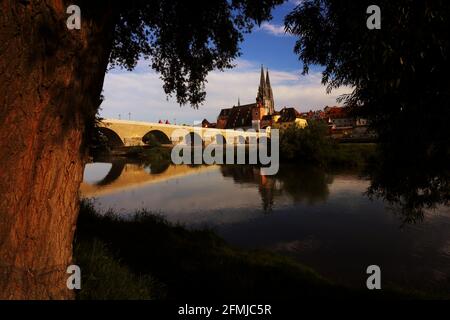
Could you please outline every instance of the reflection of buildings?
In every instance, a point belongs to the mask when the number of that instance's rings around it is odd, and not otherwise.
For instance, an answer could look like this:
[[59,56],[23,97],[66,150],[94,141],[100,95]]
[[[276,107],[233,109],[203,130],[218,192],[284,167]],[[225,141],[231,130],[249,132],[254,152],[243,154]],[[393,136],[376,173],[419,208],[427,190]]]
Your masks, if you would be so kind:
[[263,67],[261,67],[260,83],[258,89],[255,103],[241,105],[239,99],[237,105],[230,108],[226,108],[221,110],[217,119],[217,123],[211,123],[204,119],[202,123],[202,127],[216,127],[220,129],[253,129],[257,131],[271,127],[286,127],[295,124],[302,127],[306,126],[306,121],[295,108],[284,108],[279,112],[275,111],[275,103],[268,70],[267,69],[265,75]]
[[246,183],[254,185],[258,185],[258,190],[260,194],[262,202],[263,210],[267,212],[271,211],[274,203],[274,199],[276,195],[281,194],[281,189],[277,186],[275,176],[264,176],[260,174],[260,168],[253,166],[232,165],[220,166],[222,175],[225,177],[232,177],[234,181],[241,184]]
[[263,206],[263,210],[267,212],[267,211],[271,211],[274,203],[274,199],[276,192],[280,193],[282,191],[276,189],[276,181],[274,177],[270,176],[266,176],[260,175],[259,178],[259,185],[258,189],[260,194]]
[[256,166],[227,165],[220,167],[221,172],[224,177],[231,177],[237,183],[242,184],[246,183],[254,185],[258,185],[258,190],[261,197],[263,210],[267,212],[271,212],[275,202],[275,198],[285,195],[289,196],[294,202],[312,204],[325,201],[328,197],[329,193],[328,187],[333,181],[332,175],[328,174],[323,170],[319,168],[305,168],[299,171],[297,167],[291,167],[287,165],[283,166],[277,175],[273,176],[264,176],[260,174],[260,168]]
[[[235,184],[257,186],[261,201],[262,209],[266,212],[271,212],[275,203],[275,199],[282,196],[287,196],[295,202],[317,203],[325,201],[329,193],[328,186],[332,181],[332,177],[319,168],[304,168],[300,171],[297,167],[285,165],[281,168],[278,174],[274,176],[262,176],[259,166],[241,165],[205,166],[169,165],[162,170],[158,167],[156,171],[152,168],[138,163],[134,164],[117,161],[113,163],[109,170],[98,182],[83,182],[80,189],[82,197],[97,197],[139,188],[173,179],[201,173],[219,168],[223,177],[231,178]],[[188,190],[192,185],[186,185]]]

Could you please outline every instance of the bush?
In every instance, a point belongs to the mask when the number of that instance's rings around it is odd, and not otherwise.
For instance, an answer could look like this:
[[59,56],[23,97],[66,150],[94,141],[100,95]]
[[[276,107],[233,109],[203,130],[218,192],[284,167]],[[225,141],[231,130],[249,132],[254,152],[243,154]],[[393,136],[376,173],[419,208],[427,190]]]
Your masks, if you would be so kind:
[[374,143],[342,143],[334,145],[334,149],[329,158],[328,161],[329,166],[336,168],[344,167],[347,168],[359,168],[364,169],[369,163],[377,161],[377,145]]
[[324,279],[312,270],[290,258],[259,250],[245,250],[232,247],[210,230],[193,230],[167,222],[163,217],[145,211],[137,212],[133,218],[122,219],[113,214],[98,215],[90,202],[82,201],[75,245],[75,258],[82,271],[82,288],[77,297],[81,299],[147,299],[151,298],[219,300],[228,299],[298,299],[303,297],[330,298],[369,298],[406,298],[416,296],[387,289],[373,291],[353,289],[338,285]]
[[309,121],[307,127],[303,128],[296,126],[292,126],[286,129],[281,130],[280,135],[280,156],[283,160],[290,161],[301,161],[321,165],[325,165],[328,161],[333,151],[334,142],[328,137],[328,127],[324,123],[316,121]]
[[81,267],[82,283],[81,290],[78,291],[77,298],[83,300],[100,300],[104,299],[109,300],[137,299],[146,300],[160,298],[163,286],[149,275],[135,275],[125,266],[121,265],[119,261],[109,252],[105,244],[97,239],[91,241],[83,241],[76,243],[74,250],[75,262]]
[[284,160],[290,162],[296,161],[331,168],[355,168],[362,169],[370,162],[376,161],[377,155],[376,143],[339,143],[333,139],[328,134],[328,129],[326,123],[315,121],[309,121],[308,126],[303,129],[297,126],[293,126],[280,131],[280,157]]
[[[334,285],[322,278],[313,271],[289,258],[262,251],[249,251],[237,249],[228,245],[211,230],[191,230],[168,222],[160,216],[144,211],[139,212],[131,219],[122,219],[113,214],[98,215],[89,202],[82,202],[78,224],[75,256],[86,278],[83,282],[79,297],[83,299],[128,298],[141,297],[146,299],[162,295],[168,299],[217,299],[272,298],[285,299],[306,296],[312,297],[352,295],[352,291],[346,288]],[[165,284],[162,291],[153,277]],[[113,249],[114,258],[106,249]],[[85,243],[95,243],[86,248]]]

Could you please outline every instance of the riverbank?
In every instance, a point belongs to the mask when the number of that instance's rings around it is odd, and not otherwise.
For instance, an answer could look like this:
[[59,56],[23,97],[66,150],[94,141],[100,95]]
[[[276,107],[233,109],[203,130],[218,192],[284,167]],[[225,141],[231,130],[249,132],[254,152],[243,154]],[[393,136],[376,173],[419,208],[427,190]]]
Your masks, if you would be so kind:
[[363,170],[367,165],[376,161],[377,155],[377,143],[335,143],[332,148],[331,153],[327,159],[327,167],[336,169],[340,169],[344,168],[349,169],[356,169]]
[[353,142],[342,143],[338,140],[332,139],[328,133],[328,128],[323,122],[311,121],[305,129],[295,126],[289,127],[280,131],[280,161],[288,163],[294,163],[314,165],[330,169],[355,169],[362,170],[377,157],[377,143],[357,143]]
[[[335,142],[328,146],[326,152],[319,152],[317,146],[306,155],[300,154],[299,155],[285,156],[286,150],[282,149],[280,151],[281,155],[280,159],[282,163],[292,163],[320,165],[328,169],[340,169],[363,170],[367,165],[376,161],[377,153],[377,143],[339,143]],[[171,148],[166,146],[157,146],[153,147],[139,146],[114,150],[114,152],[97,155],[94,157],[97,159],[108,158],[112,156],[122,158],[138,160],[157,165],[167,164],[171,163]]]
[[78,294],[78,299],[201,299],[208,300],[231,299],[281,299],[318,298],[399,298],[424,297],[384,289],[380,291],[358,290],[336,285],[322,277],[312,270],[289,258],[263,251],[253,251],[238,249],[229,245],[210,230],[189,230],[179,225],[171,224],[161,217],[145,211],[138,212],[132,219],[122,219],[113,214],[99,216],[89,202],[82,202],[74,246],[74,260],[82,269],[82,289]]

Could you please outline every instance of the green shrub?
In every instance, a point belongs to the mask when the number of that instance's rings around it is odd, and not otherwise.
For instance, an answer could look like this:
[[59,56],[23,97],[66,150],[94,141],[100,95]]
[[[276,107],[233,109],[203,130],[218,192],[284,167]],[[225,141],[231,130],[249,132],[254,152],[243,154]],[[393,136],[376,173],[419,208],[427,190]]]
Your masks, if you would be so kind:
[[280,135],[280,156],[283,160],[290,161],[301,161],[314,164],[325,165],[327,162],[333,151],[334,142],[327,136],[328,128],[326,124],[316,121],[309,121],[307,126],[304,129],[297,126],[292,126],[286,129],[281,130]]
[[100,300],[105,299],[109,300],[126,299],[140,299],[145,300],[158,298],[161,296],[162,288],[161,284],[148,275],[135,275],[126,267],[120,264],[118,260],[109,252],[105,244],[97,239],[91,241],[82,241],[75,244],[74,251],[75,263],[80,266],[82,278],[82,286],[77,295],[77,299],[88,300]]
[[[80,293],[79,298],[102,298],[119,297],[132,298],[138,296],[154,298],[154,294],[162,291],[167,299],[206,298],[238,298],[289,298],[295,296],[335,296],[339,294],[350,294],[349,290],[332,284],[322,278],[310,269],[288,258],[267,252],[240,250],[228,245],[212,231],[207,229],[197,230],[190,230],[182,226],[169,223],[163,217],[144,211],[138,212],[134,218],[122,219],[113,214],[98,215],[89,203],[84,202],[81,209],[77,231],[78,242],[85,243],[100,241],[117,253],[112,261],[110,254],[104,252],[105,247],[101,245],[93,245],[95,253],[89,254],[92,250],[88,248],[83,255],[81,250],[76,250],[77,261],[87,277]],[[146,277],[130,276],[135,275],[151,275],[166,285],[159,291],[152,277],[147,281]],[[130,285],[121,281],[130,281]],[[120,291],[114,296],[114,290]],[[120,268],[115,261],[120,261]],[[129,295],[124,291],[130,290]],[[142,290],[149,287],[149,291]]]
[[377,153],[377,145],[374,143],[342,143],[334,145],[331,155],[328,160],[329,166],[335,167],[356,168],[364,168],[369,162],[376,161]]
[[[82,202],[77,231],[76,243],[81,243],[75,252],[76,261],[80,266],[85,279],[79,297],[83,299],[124,299],[164,297],[168,299],[213,299],[217,300],[230,299],[296,299],[304,297],[353,298],[358,297],[387,298],[391,297],[404,298],[411,295],[385,290],[376,292],[348,288],[329,282],[307,267],[288,257],[261,250],[245,250],[236,248],[229,245],[211,230],[193,230],[167,222],[163,217],[144,211],[139,212],[132,218],[123,219],[113,214],[98,215],[89,202]],[[113,248],[114,256],[106,249]]]
[[316,121],[309,121],[307,127],[303,128],[294,126],[281,130],[280,135],[280,156],[282,160],[289,162],[300,162],[327,167],[336,168],[357,168],[361,169],[370,161],[376,161],[376,143],[339,143],[328,135],[328,128],[325,123]]

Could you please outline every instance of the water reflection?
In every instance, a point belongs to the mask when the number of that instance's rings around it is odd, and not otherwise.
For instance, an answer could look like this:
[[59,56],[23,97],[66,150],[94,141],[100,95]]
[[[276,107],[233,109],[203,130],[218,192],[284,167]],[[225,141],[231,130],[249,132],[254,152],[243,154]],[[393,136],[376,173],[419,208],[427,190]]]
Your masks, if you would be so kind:
[[[323,169],[306,167],[299,170],[291,165],[282,166],[277,176],[262,176],[258,166],[242,165],[204,166],[166,165],[162,171],[160,166],[155,172],[152,165],[137,163],[127,163],[123,160],[115,160],[111,164],[103,163],[95,163],[86,165],[85,180],[81,187],[82,196],[89,198],[114,194],[115,198],[119,192],[126,192],[138,188],[173,179],[178,183],[180,178],[195,174],[196,183],[201,185],[199,173],[206,171],[216,171],[222,175],[224,181],[232,181],[231,186],[239,185],[248,190],[257,190],[262,211],[268,213],[272,212],[275,201],[280,197],[280,203],[290,198],[294,203],[306,203],[311,205],[326,201],[329,194],[329,185],[333,183],[333,175],[327,174]],[[220,194],[225,199],[230,198],[230,191],[214,180],[214,193]],[[150,208],[159,207],[162,203],[149,203]],[[202,196],[198,193],[192,193],[190,197],[197,198]],[[123,210],[123,206],[119,209],[112,204],[111,208]],[[233,196],[231,201],[237,201],[236,195]],[[137,208],[130,206],[129,212]],[[94,184],[92,176],[96,177]],[[189,181],[189,187],[194,186]],[[104,176],[99,180],[102,172]],[[208,182],[204,182],[204,188]],[[108,172],[104,168],[109,168]]]
[[261,176],[258,166],[233,165],[221,166],[168,166],[163,170],[152,171],[153,167],[140,163],[111,164],[97,163],[88,165],[81,191],[85,197],[96,197],[96,208],[104,211],[111,208],[125,216],[144,207],[163,214],[172,222],[180,222],[192,227],[207,225],[213,228],[229,242],[240,247],[269,249],[293,257],[337,281],[358,285],[365,284],[365,268],[372,263],[381,266],[385,283],[391,282],[406,287],[446,291],[450,286],[450,211],[448,207],[440,206],[433,210],[424,210],[424,221],[420,224],[402,226],[402,220],[392,213],[390,204],[380,199],[369,199],[365,194],[371,183],[354,173],[330,173],[318,168],[299,167],[282,165],[277,176]]
[[257,185],[261,198],[263,211],[271,212],[274,203],[274,199],[283,195],[289,195],[294,202],[304,202],[311,204],[323,202],[327,199],[329,192],[328,185],[333,182],[333,176],[327,173],[322,169],[315,167],[304,167],[300,170],[293,165],[285,165],[281,167],[279,173],[275,176],[262,176],[258,167],[252,166],[232,165],[220,166],[221,173],[225,177],[231,177],[235,183],[239,184],[246,183],[250,183]]
[[420,139],[413,139],[412,137],[392,136],[390,143],[379,144],[379,155],[376,162],[367,168],[367,174],[372,181],[368,191],[369,196],[383,199],[393,207],[393,212],[399,214],[405,223],[412,223],[423,220],[425,212],[429,209],[441,206],[448,206],[450,199],[450,152],[448,134],[445,141],[433,141],[432,137],[426,134]]

